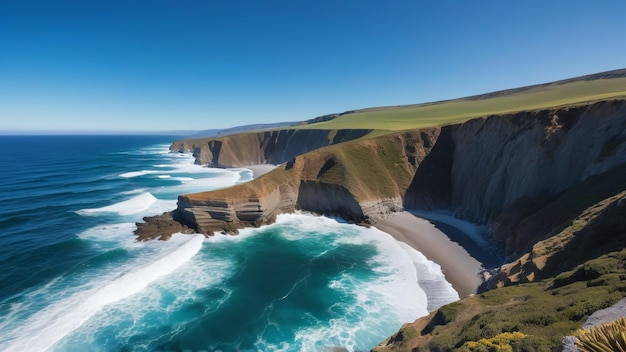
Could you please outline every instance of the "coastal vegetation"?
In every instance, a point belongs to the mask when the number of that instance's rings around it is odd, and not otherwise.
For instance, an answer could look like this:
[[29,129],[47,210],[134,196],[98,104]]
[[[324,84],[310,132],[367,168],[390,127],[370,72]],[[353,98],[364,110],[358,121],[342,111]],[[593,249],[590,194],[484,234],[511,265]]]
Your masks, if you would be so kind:
[[[626,249],[600,256],[554,278],[491,290],[461,300],[442,307],[433,316],[424,318],[412,324],[405,325],[401,331],[402,342],[378,347],[374,351],[507,351],[549,351],[561,345],[564,336],[571,335],[580,328],[586,317],[598,310],[609,307],[626,295]],[[508,338],[509,344],[502,343],[506,333],[519,333],[516,338]],[[490,349],[489,344],[498,346]]]

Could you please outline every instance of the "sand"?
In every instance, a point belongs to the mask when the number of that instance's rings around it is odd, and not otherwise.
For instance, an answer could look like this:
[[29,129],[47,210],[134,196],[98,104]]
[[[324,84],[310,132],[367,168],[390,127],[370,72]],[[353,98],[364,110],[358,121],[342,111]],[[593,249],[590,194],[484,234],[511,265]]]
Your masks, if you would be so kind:
[[375,224],[375,227],[391,235],[398,240],[411,246],[422,253],[430,260],[440,265],[446,278],[450,282],[461,298],[476,293],[477,289],[483,281],[480,274],[483,267],[482,263],[473,257],[468,251],[452,240],[445,234],[428,221],[407,212],[402,212]]

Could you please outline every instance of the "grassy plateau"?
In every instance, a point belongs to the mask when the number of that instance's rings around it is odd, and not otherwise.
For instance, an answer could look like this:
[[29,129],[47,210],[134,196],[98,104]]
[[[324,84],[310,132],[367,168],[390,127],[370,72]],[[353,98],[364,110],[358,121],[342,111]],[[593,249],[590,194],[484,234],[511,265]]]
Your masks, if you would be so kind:
[[295,126],[296,129],[369,129],[378,130],[369,135],[370,137],[391,132],[458,123],[477,117],[485,117],[491,115],[537,110],[548,108],[573,105],[615,98],[626,98],[626,69],[612,72],[607,78],[587,79],[596,75],[581,77],[577,79],[568,80],[464,98],[431,103],[401,106],[373,108],[344,113],[332,120],[306,125]]

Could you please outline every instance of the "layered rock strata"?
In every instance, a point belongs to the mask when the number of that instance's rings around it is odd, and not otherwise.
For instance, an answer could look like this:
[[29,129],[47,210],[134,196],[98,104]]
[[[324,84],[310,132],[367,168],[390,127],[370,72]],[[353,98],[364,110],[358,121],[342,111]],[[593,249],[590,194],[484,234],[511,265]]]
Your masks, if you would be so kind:
[[369,134],[372,130],[362,129],[322,130],[304,129],[300,130],[286,129],[232,135],[219,138],[207,138],[183,140],[174,142],[170,148],[171,151],[180,152],[192,152],[196,159],[196,163],[213,167],[232,167],[262,164],[279,164],[288,161],[301,154],[318,149],[325,146],[335,144],[360,138]]
[[[386,216],[391,212],[402,209],[402,196],[419,164],[428,154],[441,129],[433,128],[386,136],[373,140],[362,140],[324,148],[297,157],[253,181],[226,189],[179,196],[177,209],[170,216],[202,233],[209,234],[216,232],[236,233],[238,228],[263,225],[273,222],[277,214],[303,210],[342,217],[356,223],[371,223]],[[145,218],[147,224],[157,221],[158,217]],[[236,165],[245,165],[251,161],[239,159]],[[139,223],[137,233],[143,233],[145,226]]]

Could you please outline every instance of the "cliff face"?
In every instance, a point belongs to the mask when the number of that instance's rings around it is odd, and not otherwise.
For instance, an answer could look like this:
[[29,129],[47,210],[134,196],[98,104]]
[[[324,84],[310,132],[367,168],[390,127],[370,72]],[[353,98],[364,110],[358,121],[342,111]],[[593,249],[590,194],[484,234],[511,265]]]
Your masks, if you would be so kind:
[[169,150],[181,152],[192,152],[196,158],[196,163],[213,167],[232,167],[262,164],[280,164],[292,159],[296,156],[326,146],[360,138],[370,133],[371,130],[350,129],[346,130],[299,130],[287,129],[262,132],[232,135],[219,138],[213,138],[193,139],[177,141],[172,144]]
[[297,208],[325,214],[337,215],[351,221],[372,223],[387,216],[391,212],[402,210],[402,198],[415,172],[424,158],[428,155],[441,130],[437,128],[423,130],[384,136],[372,140],[352,142],[323,149],[317,152],[305,154],[296,159],[296,164],[302,165],[302,172],[299,178]]
[[[402,197],[420,163],[428,154],[439,134],[439,128],[422,130],[385,136],[372,140],[354,141],[319,149],[294,158],[270,172],[250,182],[221,190],[179,196],[177,208],[172,215],[174,219],[202,233],[209,234],[217,231],[236,232],[239,227],[258,226],[273,222],[277,214],[294,211],[298,209],[337,216],[359,223],[370,223],[402,209]],[[159,217],[145,219],[148,225],[138,224],[137,234],[141,234],[144,229],[153,230],[155,226],[147,226],[158,221]],[[162,234],[145,234],[146,238]]]
[[[487,225],[493,236],[513,259],[528,254],[535,244],[561,232],[586,209],[623,191],[626,173],[618,171],[626,162],[626,102],[622,100],[475,119],[462,124],[419,130],[329,146],[294,157],[307,149],[355,138],[368,132],[363,130],[325,131],[277,131],[226,137],[208,141],[184,141],[173,145],[173,150],[195,150],[199,161],[215,166],[234,166],[255,163],[289,161],[273,171],[251,182],[223,190],[180,196],[174,218],[202,232],[224,231],[231,232],[242,226],[256,226],[272,222],[277,214],[298,209],[339,216],[355,222],[371,223],[403,208],[439,209],[452,210],[459,216]],[[595,189],[584,182],[604,187],[596,192],[586,193],[579,190]]]
[[608,172],[626,163],[626,104],[621,100],[577,107],[529,112],[471,120],[463,124],[445,127],[431,154],[425,159],[405,197],[405,205],[424,208],[445,208],[454,210],[459,216],[490,225],[495,239],[502,242],[510,254],[524,250],[537,238],[531,238],[527,241],[520,237],[524,232],[519,227],[523,220],[553,201],[555,197],[592,176]]
[[546,110],[534,113],[522,113],[507,117],[493,116],[484,120],[476,120],[466,123],[453,133],[453,139],[456,145],[452,170],[452,206],[463,208],[469,216],[485,221],[497,220],[498,216],[524,199],[539,202],[563,191],[575,184],[593,175],[598,175],[626,162],[626,108],[623,103],[606,103],[553,111]]

